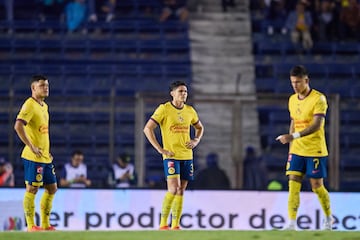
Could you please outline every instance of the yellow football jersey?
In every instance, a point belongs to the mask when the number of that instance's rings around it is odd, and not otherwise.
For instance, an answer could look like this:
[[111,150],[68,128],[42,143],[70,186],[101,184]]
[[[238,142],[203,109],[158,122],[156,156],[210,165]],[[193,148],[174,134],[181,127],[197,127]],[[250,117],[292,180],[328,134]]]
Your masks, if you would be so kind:
[[[190,126],[196,124],[199,120],[198,116],[194,108],[190,106],[185,104],[183,108],[180,109],[173,106],[171,102],[167,102],[167,103],[159,105],[151,117],[152,121],[153,120],[160,126],[162,138],[163,148],[174,153],[173,159],[180,160],[189,160],[193,159],[193,153],[192,149],[186,148],[185,143],[190,141]],[[164,159],[168,157],[163,155]]]
[[[312,89],[308,96],[303,99],[299,99],[297,94],[293,94],[289,99],[289,108],[290,116],[293,120],[295,132],[299,132],[311,125],[313,121],[314,115],[321,115],[325,117],[326,113],[328,107],[326,98],[323,94],[316,90]],[[309,135],[296,139],[292,141],[290,149],[290,153],[296,154],[302,156],[312,156],[316,157],[327,156],[328,152],[326,144],[324,128],[325,121],[323,121],[321,125],[319,130]]]
[[25,127],[25,131],[30,140],[32,144],[41,149],[42,153],[42,157],[37,157],[31,150],[28,146],[24,146],[21,157],[32,161],[44,163],[51,163],[52,160],[50,156],[50,145],[48,128],[49,124],[49,120],[48,107],[44,101],[42,105],[37,102],[34,98],[31,97],[26,100],[22,106],[20,111],[17,116],[17,120],[23,121],[26,123]]

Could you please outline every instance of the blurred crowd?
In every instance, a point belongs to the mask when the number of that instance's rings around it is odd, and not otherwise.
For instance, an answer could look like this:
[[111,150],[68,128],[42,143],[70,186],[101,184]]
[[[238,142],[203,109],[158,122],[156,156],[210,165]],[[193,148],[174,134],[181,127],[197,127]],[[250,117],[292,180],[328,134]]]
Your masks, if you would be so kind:
[[251,8],[254,15],[263,19],[262,30],[270,35],[278,33],[283,34],[289,34],[293,42],[301,41],[304,48],[308,49],[312,47],[314,41],[360,41],[360,3],[356,0],[301,0],[297,1],[275,0],[253,0],[251,3]]
[[[4,20],[10,23],[16,18],[17,8],[21,6],[22,3],[33,8],[33,12],[40,21],[43,22],[50,20],[65,22],[69,31],[75,31],[82,28],[86,24],[100,21],[109,23],[119,16],[116,15],[120,4],[118,0],[24,0],[20,1],[10,0],[0,0],[0,9],[3,9],[4,14],[0,14],[0,21]],[[145,8],[141,9],[145,14],[155,13],[159,21],[163,22],[171,18],[183,21],[187,21],[188,17],[187,0],[155,0],[155,4],[154,1],[149,1],[149,3],[143,3]],[[155,5],[160,9],[153,9]],[[24,14],[28,15],[29,13]]]

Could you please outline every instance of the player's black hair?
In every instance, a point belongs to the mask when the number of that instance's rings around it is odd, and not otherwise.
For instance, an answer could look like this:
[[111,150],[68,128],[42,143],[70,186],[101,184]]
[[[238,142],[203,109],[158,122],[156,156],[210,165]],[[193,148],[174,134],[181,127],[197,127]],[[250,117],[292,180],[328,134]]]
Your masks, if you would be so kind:
[[76,155],[84,155],[82,151],[80,150],[74,150],[71,155],[73,157]]
[[296,65],[298,66],[294,66],[290,71],[290,76],[303,78],[304,77],[308,76],[308,72],[306,68],[302,65]]
[[181,81],[174,81],[176,82],[172,82],[169,87],[169,90],[172,91],[178,87],[181,86],[187,86],[185,82]]
[[35,82],[37,82],[41,80],[48,80],[46,76],[42,75],[34,75],[31,77],[30,84],[30,85]]

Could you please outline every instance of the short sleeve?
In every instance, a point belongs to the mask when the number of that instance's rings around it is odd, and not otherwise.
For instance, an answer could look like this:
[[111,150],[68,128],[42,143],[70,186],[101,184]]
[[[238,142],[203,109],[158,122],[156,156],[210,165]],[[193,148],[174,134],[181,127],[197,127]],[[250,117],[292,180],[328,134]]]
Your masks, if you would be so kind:
[[157,109],[156,109],[151,117],[151,119],[155,121],[158,125],[159,124],[162,122],[165,115],[164,113],[165,111],[164,105],[162,104],[160,105],[159,105]]
[[314,111],[314,115],[324,115],[325,117],[326,113],[328,107],[326,97],[323,95],[321,95],[318,99],[318,100],[315,105]]
[[199,122],[199,118],[197,113],[194,108],[192,108],[193,114],[191,115],[193,115],[191,123],[193,125],[197,124]]
[[32,119],[33,115],[32,107],[30,101],[25,101],[25,102],[22,106],[18,114],[16,119],[18,120],[22,120],[26,122],[27,124]]

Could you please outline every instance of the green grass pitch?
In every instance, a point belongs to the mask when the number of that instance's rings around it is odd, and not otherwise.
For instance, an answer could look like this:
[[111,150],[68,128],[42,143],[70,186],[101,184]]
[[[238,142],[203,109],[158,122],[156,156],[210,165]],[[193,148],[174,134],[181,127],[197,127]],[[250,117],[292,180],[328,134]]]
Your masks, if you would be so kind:
[[179,231],[67,231],[45,232],[28,233],[26,232],[0,232],[0,240],[238,240],[236,239],[243,240],[360,240],[360,232],[323,231],[232,231],[198,231],[183,230]]

